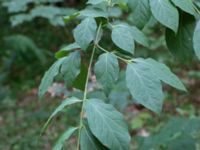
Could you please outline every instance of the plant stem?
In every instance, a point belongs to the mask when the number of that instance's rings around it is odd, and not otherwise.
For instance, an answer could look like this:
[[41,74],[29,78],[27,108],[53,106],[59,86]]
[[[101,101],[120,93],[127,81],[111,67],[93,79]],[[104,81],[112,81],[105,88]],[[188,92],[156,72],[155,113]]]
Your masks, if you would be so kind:
[[[119,56],[112,53],[114,55],[119,59],[125,62],[125,63],[129,63],[133,61],[130,59],[131,60],[125,59]],[[97,45],[98,48],[103,51],[107,53],[111,53],[99,45]]]
[[84,91],[83,101],[81,110],[80,115],[80,121],[79,125],[78,138],[77,146],[77,150],[79,150],[80,146],[80,140],[81,130],[83,126],[83,120],[84,110],[83,110],[85,102],[87,98],[87,90],[89,79],[90,74],[93,60],[95,52],[96,49],[98,44],[98,40],[100,32],[102,25],[102,24],[101,22],[98,28],[98,29],[94,43],[93,49],[92,52],[89,63],[87,75],[86,80]]

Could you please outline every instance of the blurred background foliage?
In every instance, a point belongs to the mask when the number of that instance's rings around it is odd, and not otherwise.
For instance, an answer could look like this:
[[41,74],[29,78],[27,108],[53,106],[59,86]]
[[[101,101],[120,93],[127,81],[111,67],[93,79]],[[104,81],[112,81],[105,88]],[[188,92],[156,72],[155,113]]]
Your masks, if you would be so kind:
[[[61,101],[64,97],[72,95],[81,96],[82,92],[78,90],[70,89],[66,89],[63,83],[58,81],[49,90],[49,94],[44,100],[39,101],[37,95],[37,88],[41,78],[45,71],[55,59],[54,54],[57,51],[63,46],[73,41],[72,30],[77,23],[74,21],[66,25],[62,19],[63,15],[69,15],[84,7],[86,1],[82,0],[1,0],[0,3],[0,98],[0,149],[7,150],[50,150],[58,136],[70,125],[76,124],[78,120],[78,108],[71,108],[66,110],[53,121],[43,137],[39,137],[40,132],[42,127],[52,111]],[[198,145],[200,137],[200,121],[198,117],[200,114],[200,64],[195,58],[188,63],[180,62],[172,56],[166,47],[164,32],[164,28],[157,23],[153,17],[149,14],[149,22],[143,29],[142,24],[134,24],[134,7],[129,2],[130,11],[125,10],[124,20],[126,18],[128,22],[142,29],[149,38],[151,47],[147,48],[137,45],[135,56],[152,57],[167,64],[183,81],[187,87],[189,93],[181,93],[166,86],[166,99],[164,109],[162,114],[158,116],[138,105],[133,103],[123,81],[124,75],[122,70],[120,78],[107,97],[102,91],[92,92],[89,95],[93,97],[101,97],[109,102],[125,114],[132,137],[132,149],[137,149],[146,150],[152,146],[156,149],[185,150],[193,150],[200,146]],[[74,137],[66,144],[69,150],[73,150],[76,140]],[[104,45],[109,48],[110,39],[105,34],[105,41]],[[121,11],[116,9],[113,15],[121,15]],[[89,85],[90,90],[95,88],[93,81]],[[199,0],[195,3],[200,6]],[[91,76],[91,82],[95,78]]]

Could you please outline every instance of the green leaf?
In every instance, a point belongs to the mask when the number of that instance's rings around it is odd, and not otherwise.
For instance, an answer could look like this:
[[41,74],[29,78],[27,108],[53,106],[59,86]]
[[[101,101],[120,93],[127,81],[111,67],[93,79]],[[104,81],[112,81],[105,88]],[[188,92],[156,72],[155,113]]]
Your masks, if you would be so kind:
[[151,11],[154,17],[162,24],[167,27],[171,29],[176,33],[178,29],[179,16],[178,11],[171,3],[169,0],[150,0]]
[[128,1],[129,0],[112,0],[111,2],[114,4],[126,5]]
[[101,10],[102,9],[94,8],[96,9],[92,8],[94,9],[89,8],[91,9],[88,8],[86,9],[85,9],[81,11],[80,12],[80,16],[87,17],[91,17],[95,18],[100,17],[108,18],[108,14]]
[[96,99],[89,99],[84,106],[89,126],[92,132],[95,136],[100,142],[111,150],[129,150],[130,140],[130,136],[128,132],[127,126],[124,121],[122,114],[117,111],[112,105],[108,104],[106,104],[100,100]]
[[72,20],[79,16],[81,14],[78,12],[73,13],[72,15],[64,16],[63,18],[65,23],[67,23]]
[[146,25],[149,20],[151,16],[151,12],[149,2],[149,0],[129,0],[128,4],[131,8],[132,9],[132,13],[130,14],[129,18],[133,23],[136,26],[141,29]]
[[133,26],[131,28],[130,26],[131,32],[135,41],[144,46],[149,47],[149,42],[148,38],[144,35],[144,33],[137,28]]
[[200,61],[200,21],[198,21],[198,22],[195,29],[193,39],[193,44],[195,51],[196,54]]
[[94,5],[107,1],[105,0],[88,0],[88,2],[86,3]]
[[80,72],[80,64],[81,62],[80,53],[77,51],[72,53],[66,57],[65,58],[63,61],[61,68],[61,73],[64,77],[65,82],[66,80],[67,86],[71,86],[73,82]]
[[61,47],[61,51],[60,49],[59,51],[55,53],[55,57],[58,59],[64,57],[65,56],[71,51],[78,49],[80,49],[80,47],[77,43],[73,43],[71,44],[70,44],[62,48]]
[[114,17],[118,18],[118,17],[122,16],[122,10],[118,7],[111,7],[107,10],[109,11],[107,12],[109,17]]
[[141,63],[130,63],[132,64],[128,64],[126,72],[126,83],[129,90],[134,99],[139,103],[143,105],[147,108],[157,113],[160,113],[162,109],[163,99],[164,98],[162,90],[162,86],[160,81],[157,77],[151,70],[148,66]]
[[173,3],[182,10],[192,15],[195,15],[196,13],[194,8],[194,4],[193,4],[192,0],[172,0]]
[[[109,0],[88,0],[89,1],[86,3],[90,4],[95,5],[99,4],[103,2],[105,2],[109,3]],[[127,2],[127,0],[112,0],[110,1],[112,5],[117,4],[122,4],[120,5],[124,4],[124,6]]]
[[74,132],[79,128],[76,127],[72,127],[70,128],[64,132],[61,136],[57,141],[53,148],[51,149],[54,150],[61,150],[63,146],[65,141],[69,139]]
[[57,116],[57,112],[58,113],[64,109],[65,107],[73,104],[82,102],[82,100],[80,100],[75,97],[70,97],[72,98],[68,98],[62,101],[62,102],[54,111],[48,119],[44,126],[43,127],[42,131],[40,132],[43,133],[44,132],[51,120],[56,114]]
[[81,130],[80,144],[81,150],[106,150],[108,149],[104,147],[94,136],[91,132],[89,128],[84,126]]
[[183,14],[181,17],[180,22],[180,26],[177,34],[176,34],[172,31],[168,29],[166,31],[166,42],[168,47],[170,51],[179,61],[184,62],[188,62],[192,60],[194,51],[193,48],[193,44],[192,40],[195,27],[195,20],[193,16],[187,14]]
[[107,89],[107,88],[109,89],[117,79],[119,74],[119,66],[118,61],[115,55],[114,55],[110,53],[105,53],[101,55],[100,55],[99,59],[95,65],[95,72],[97,80],[98,81],[100,82],[103,87]]
[[179,78],[173,73],[171,71],[166,65],[158,62],[150,58],[148,59],[140,59],[142,58],[134,60],[137,62],[143,63],[148,66],[149,66],[151,70],[157,77],[159,79],[175,88],[183,91],[187,91],[185,87]]
[[96,33],[97,25],[95,20],[96,19],[92,18],[89,17],[85,19],[75,28],[74,33],[74,37],[77,44],[84,50],[86,50],[92,40],[94,40]]
[[132,54],[134,53],[135,44],[134,43],[134,39],[130,31],[130,28],[128,26],[121,24],[119,25],[117,25],[113,26],[112,31],[112,40],[115,44],[117,46],[123,50]]
[[39,88],[39,93],[38,91],[39,98],[43,98],[42,97],[46,92],[50,86],[51,86],[53,82],[55,77],[59,74],[60,67],[64,59],[63,57],[62,59],[58,60],[50,67],[48,71],[47,70],[41,81]]

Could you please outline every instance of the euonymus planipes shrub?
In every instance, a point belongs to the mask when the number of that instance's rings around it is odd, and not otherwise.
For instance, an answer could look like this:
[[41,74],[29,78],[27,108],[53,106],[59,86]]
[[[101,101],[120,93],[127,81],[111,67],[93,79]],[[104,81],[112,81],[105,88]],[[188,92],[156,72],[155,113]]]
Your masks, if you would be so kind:
[[[98,83],[103,91],[108,92],[118,79],[120,70],[119,62],[125,64],[125,75],[126,85],[135,102],[140,104],[156,113],[161,113],[164,96],[161,84],[165,83],[181,91],[186,91],[185,87],[178,77],[165,65],[151,58],[134,58],[134,51],[136,43],[148,48],[149,46],[148,37],[140,30],[145,26],[152,16],[161,24],[166,28],[166,42],[168,47],[172,54],[181,60],[185,61],[192,58],[194,51],[200,59],[200,22],[196,23],[198,19],[198,9],[192,1],[188,0],[130,0],[129,2],[124,0],[89,0],[86,8],[70,16],[63,17],[66,22],[76,19],[80,22],[73,31],[74,43],[68,45],[56,53],[56,61],[45,74],[41,82],[39,89],[39,97],[43,96],[52,84],[56,76],[62,76],[68,87],[73,87],[84,90],[82,99],[75,97],[69,97],[62,102],[51,115],[44,128],[48,125],[49,121],[60,111],[67,107],[74,107],[70,105],[81,105],[80,114],[80,122],[76,127],[72,127],[66,130],[58,140],[53,148],[55,150],[61,149],[65,140],[69,139],[72,134],[77,134],[77,150],[101,150],[105,149],[116,150],[126,150],[130,149],[130,144],[131,138],[125,121],[123,115],[119,112],[110,104],[106,103],[104,99],[88,97],[88,84],[90,75],[95,75]],[[132,18],[133,24],[126,23],[127,10],[129,6],[132,10],[128,18]],[[121,18],[119,14],[121,9],[126,9],[126,14]],[[104,39],[111,39],[112,43],[104,44]],[[78,81],[78,85],[73,83]]]

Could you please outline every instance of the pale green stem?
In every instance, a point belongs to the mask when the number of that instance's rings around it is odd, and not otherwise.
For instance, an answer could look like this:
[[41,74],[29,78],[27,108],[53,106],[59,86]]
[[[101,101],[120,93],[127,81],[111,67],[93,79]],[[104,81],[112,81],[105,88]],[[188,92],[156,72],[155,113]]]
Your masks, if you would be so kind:
[[80,146],[80,140],[81,130],[83,126],[83,119],[84,115],[83,117],[84,110],[83,110],[85,102],[87,98],[87,91],[89,79],[90,74],[93,60],[95,52],[97,45],[100,32],[102,25],[102,24],[101,22],[98,28],[97,34],[95,39],[93,48],[89,63],[87,75],[86,80],[84,91],[83,101],[81,110],[80,115],[80,122],[79,126],[78,139],[77,146],[77,150],[79,150]]
[[[117,57],[119,59],[125,62],[125,63],[129,63],[133,61],[130,59],[131,60],[125,59],[119,56],[114,54],[114,53],[110,53]],[[97,45],[98,48],[103,51],[109,54],[110,52],[105,49],[99,45]]]

